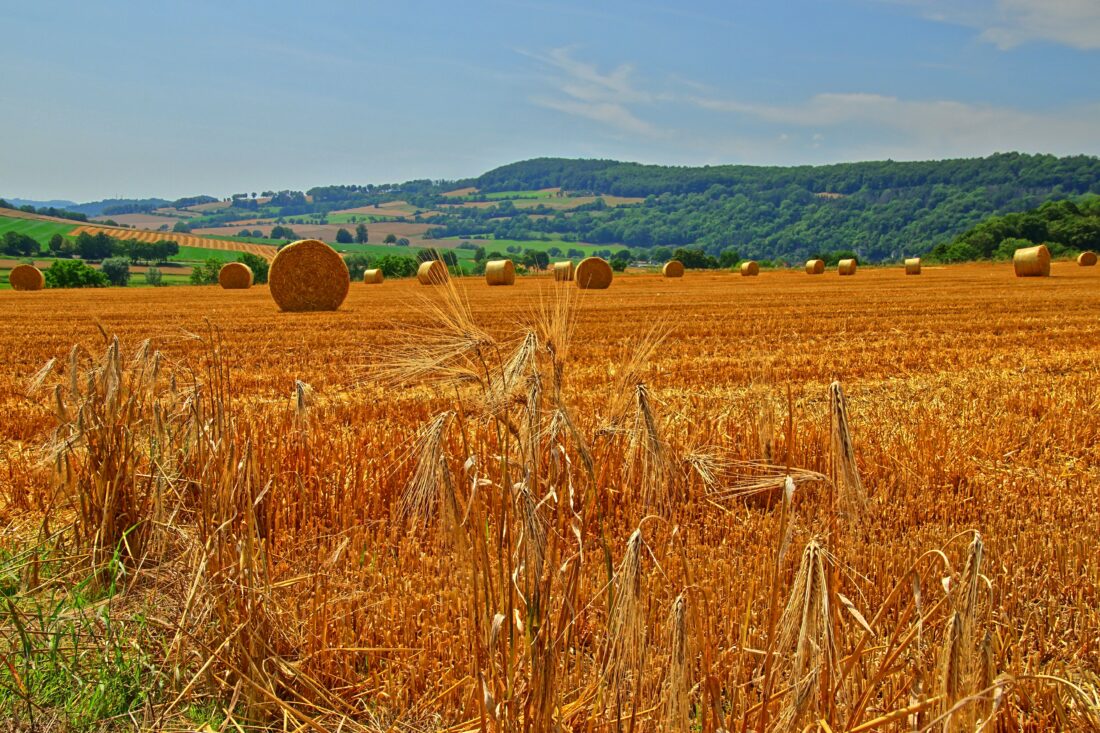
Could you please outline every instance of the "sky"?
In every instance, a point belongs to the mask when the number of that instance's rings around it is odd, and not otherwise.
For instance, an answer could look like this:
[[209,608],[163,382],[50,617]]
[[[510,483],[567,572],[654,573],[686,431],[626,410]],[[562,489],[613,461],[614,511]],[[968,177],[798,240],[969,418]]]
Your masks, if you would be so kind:
[[269,2],[69,2],[0,0],[4,30],[0,58],[0,196],[85,201],[109,197],[215,195],[321,185],[472,177],[502,164],[540,156],[595,157],[674,165],[792,165],[880,159],[908,160],[979,156],[1001,151],[1100,155],[1100,0],[799,0],[690,2],[535,0]]

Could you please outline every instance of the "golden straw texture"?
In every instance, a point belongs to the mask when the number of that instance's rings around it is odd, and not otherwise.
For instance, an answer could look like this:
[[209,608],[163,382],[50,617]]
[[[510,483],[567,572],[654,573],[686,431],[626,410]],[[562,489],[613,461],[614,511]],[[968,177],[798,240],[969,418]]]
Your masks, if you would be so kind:
[[424,262],[419,266],[417,274],[418,281],[423,285],[436,285],[444,283],[449,279],[448,271],[446,266],[441,260],[433,259]]
[[281,249],[272,262],[269,273],[269,288],[273,298],[281,310],[291,312],[314,311],[330,311],[338,309],[346,297],[350,287],[350,275],[344,260],[333,248],[318,240],[309,239],[295,242]]
[[1016,277],[1046,277],[1050,275],[1051,255],[1048,248],[1044,245],[1039,245],[1034,247],[1017,249],[1014,254],[1013,262]]
[[613,272],[609,263],[604,259],[597,257],[589,257],[582,260],[577,266],[575,272],[575,278],[580,289],[605,289],[609,287],[613,278]]
[[671,260],[666,262],[662,269],[663,276],[667,278],[682,278],[685,272],[685,268],[681,261],[675,260]]
[[225,289],[249,289],[253,283],[253,273],[250,267],[243,263],[237,262],[231,262],[222,266],[219,272],[218,280],[221,287]]
[[37,268],[32,265],[22,264],[13,268],[9,274],[9,283],[14,290],[23,291],[31,291],[40,290],[45,287],[45,279],[43,273]]
[[491,286],[502,285],[514,285],[516,277],[514,264],[511,260],[505,259],[503,260],[493,260],[486,263],[485,275],[487,284]]

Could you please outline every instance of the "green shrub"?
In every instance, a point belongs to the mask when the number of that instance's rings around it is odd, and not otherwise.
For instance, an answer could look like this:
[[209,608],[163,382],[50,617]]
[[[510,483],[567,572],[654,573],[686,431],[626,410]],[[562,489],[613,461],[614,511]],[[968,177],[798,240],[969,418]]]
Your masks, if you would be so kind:
[[166,285],[166,284],[163,280],[163,275],[160,269],[155,267],[149,267],[144,275],[146,284],[151,286],[158,287]]
[[109,284],[105,274],[89,266],[81,260],[56,260],[44,273],[47,287],[54,288],[70,288],[105,287]]
[[127,286],[130,277],[129,262],[128,258],[118,257],[114,257],[103,260],[102,264],[102,271],[112,285],[121,286]]

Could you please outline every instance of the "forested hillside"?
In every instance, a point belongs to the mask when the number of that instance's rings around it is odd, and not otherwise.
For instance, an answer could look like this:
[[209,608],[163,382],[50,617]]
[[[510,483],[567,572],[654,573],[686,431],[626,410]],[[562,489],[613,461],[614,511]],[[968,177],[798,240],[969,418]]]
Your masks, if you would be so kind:
[[485,234],[515,238],[556,233],[568,240],[626,244],[634,247],[696,245],[715,255],[728,248],[750,257],[798,259],[822,251],[852,249],[869,262],[929,251],[936,245],[949,242],[990,215],[1027,210],[1051,200],[1100,191],[1100,159],[1088,156],[1065,157],[1010,153],[983,158],[926,162],[876,162],[794,167],[721,166],[694,168],[656,166],[601,160],[535,159],[491,170],[473,182],[483,192],[560,187],[573,192],[646,197],[642,204],[609,208],[597,204],[535,217],[526,212],[488,208],[451,212],[430,220],[445,227],[439,235],[470,236]]
[[1100,196],[1090,195],[1078,199],[1048,202],[1030,211],[991,217],[958,236],[954,241],[937,245],[932,253],[935,258],[944,261],[967,261],[979,259],[1009,259],[1017,248],[1042,243],[1047,244],[1055,255],[1071,254],[1084,250],[1100,250]]

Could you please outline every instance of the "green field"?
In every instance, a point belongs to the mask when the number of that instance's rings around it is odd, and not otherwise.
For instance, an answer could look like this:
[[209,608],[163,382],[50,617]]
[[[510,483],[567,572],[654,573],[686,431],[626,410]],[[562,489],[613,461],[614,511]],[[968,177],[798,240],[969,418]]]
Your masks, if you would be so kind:
[[50,238],[55,234],[60,234],[67,238],[71,238],[68,233],[81,224],[77,222],[70,224],[47,221],[0,216],[0,237],[10,230],[28,236],[37,240],[44,250]]
[[[535,199],[565,198],[569,198],[569,195],[559,197],[555,191],[532,191],[507,191],[482,194],[483,198],[491,200],[503,200],[508,199],[515,200],[522,199],[526,200]],[[465,200],[469,200],[469,197],[461,197]]]

